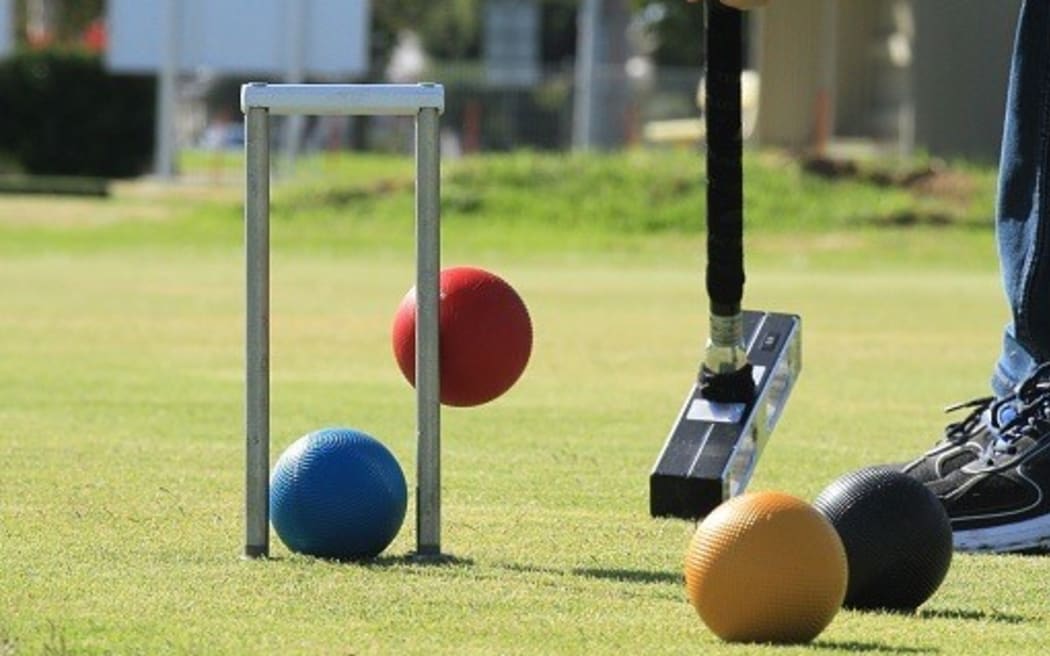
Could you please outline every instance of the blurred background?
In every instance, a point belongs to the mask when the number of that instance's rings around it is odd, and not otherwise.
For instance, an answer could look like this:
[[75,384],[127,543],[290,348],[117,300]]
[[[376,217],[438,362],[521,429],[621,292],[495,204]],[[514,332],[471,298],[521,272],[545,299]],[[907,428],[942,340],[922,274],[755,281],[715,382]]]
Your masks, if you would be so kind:
[[[122,177],[178,175],[179,153],[188,149],[222,152],[243,147],[239,86],[246,81],[363,83],[435,81],[445,85],[447,110],[442,119],[444,157],[491,151],[698,147],[704,139],[698,90],[703,74],[702,5],[673,0],[161,0],[0,0],[0,174]],[[907,157],[916,154],[996,162],[1014,21],[1020,0],[864,0],[790,0],[747,14],[743,95],[746,136],[753,144],[824,156],[876,153]],[[385,117],[339,118],[296,117],[274,130],[276,146],[287,155],[338,150],[408,151],[412,123]]]

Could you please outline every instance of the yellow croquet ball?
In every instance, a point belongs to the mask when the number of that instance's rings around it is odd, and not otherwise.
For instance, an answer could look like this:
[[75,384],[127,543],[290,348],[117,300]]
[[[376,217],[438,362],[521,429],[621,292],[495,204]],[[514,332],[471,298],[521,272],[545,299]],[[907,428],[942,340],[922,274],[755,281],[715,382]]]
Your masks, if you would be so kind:
[[809,503],[785,493],[771,491],[744,494],[721,504],[698,525],[686,554],[685,573],[688,598],[702,620],[713,633],[728,642],[804,643],[814,639],[831,621],[843,602],[847,581],[847,560],[842,542],[831,523]]

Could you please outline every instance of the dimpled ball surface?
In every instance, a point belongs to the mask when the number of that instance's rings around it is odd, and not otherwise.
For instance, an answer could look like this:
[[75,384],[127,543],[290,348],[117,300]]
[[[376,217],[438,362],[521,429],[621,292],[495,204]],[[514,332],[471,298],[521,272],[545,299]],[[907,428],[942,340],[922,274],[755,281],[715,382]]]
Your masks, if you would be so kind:
[[722,639],[731,642],[803,643],[812,640],[830,623],[841,605],[846,585],[846,557],[842,543],[831,524],[807,502],[781,492],[755,492],[736,497],[720,505],[698,525],[687,552],[685,568],[686,585],[690,602],[709,629]]
[[286,449],[275,465],[271,475],[270,500],[271,522],[280,539],[293,551],[325,558],[352,560],[374,557],[384,550],[398,533],[405,516],[407,504],[407,486],[401,467],[388,449],[373,437],[354,429],[328,428],[303,436]]
[[[497,275],[476,267],[461,266],[444,269],[440,275],[439,343],[440,371],[440,400],[445,405],[462,407],[475,406],[491,401],[508,391],[522,375],[530,357],[533,337],[531,320],[526,305],[513,287]],[[416,290],[413,286],[403,299],[396,313],[392,328],[392,344],[398,366],[407,380],[415,385]]]
[[949,518],[935,495],[920,482],[898,471],[883,467],[873,467],[846,474],[829,485],[814,501],[815,507],[827,517],[836,528],[845,546],[850,570],[845,603],[846,608],[869,610],[913,611],[933,594],[944,580],[952,559],[952,533]]

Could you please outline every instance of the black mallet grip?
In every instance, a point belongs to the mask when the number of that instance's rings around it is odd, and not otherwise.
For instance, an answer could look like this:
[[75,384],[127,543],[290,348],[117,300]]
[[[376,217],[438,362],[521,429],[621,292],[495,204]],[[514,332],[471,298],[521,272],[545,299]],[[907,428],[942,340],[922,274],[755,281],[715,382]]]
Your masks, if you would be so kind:
[[706,37],[705,114],[707,149],[707,260],[706,285],[712,314],[725,317],[737,315],[740,311],[745,277],[743,262],[743,212],[741,112],[742,26],[741,12],[712,1],[707,3]]

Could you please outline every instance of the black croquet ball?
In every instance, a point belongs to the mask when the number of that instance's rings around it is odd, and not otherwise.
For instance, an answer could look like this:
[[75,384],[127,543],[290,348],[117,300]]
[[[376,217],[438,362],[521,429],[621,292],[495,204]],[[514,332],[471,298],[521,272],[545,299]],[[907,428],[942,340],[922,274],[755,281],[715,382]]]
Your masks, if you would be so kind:
[[829,485],[815,500],[814,506],[827,517],[838,532],[845,548],[849,571],[844,606],[848,608],[911,612],[927,600],[938,588],[946,576],[952,557],[952,533],[949,519],[940,501],[920,482],[898,471],[883,467],[873,467],[846,474]]

